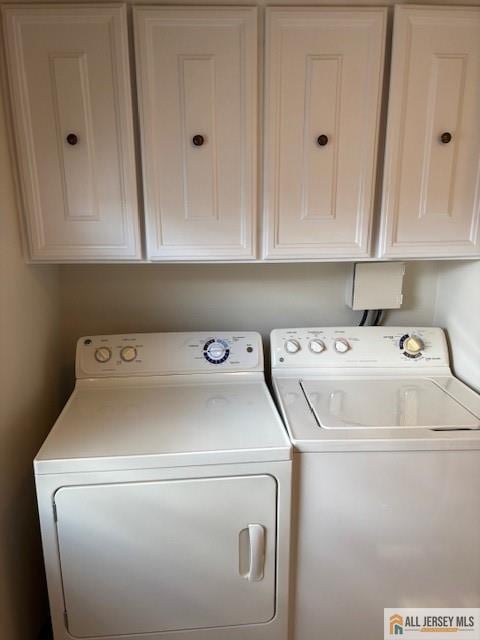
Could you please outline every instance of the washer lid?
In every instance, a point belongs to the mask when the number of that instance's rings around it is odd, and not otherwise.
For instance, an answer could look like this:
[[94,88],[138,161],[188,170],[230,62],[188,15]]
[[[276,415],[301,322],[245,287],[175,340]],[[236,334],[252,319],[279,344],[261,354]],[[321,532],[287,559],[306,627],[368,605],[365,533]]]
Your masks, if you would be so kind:
[[480,429],[480,420],[433,380],[426,378],[379,378],[359,379],[346,379],[301,380],[300,385],[320,427],[327,429],[422,429],[440,430]]

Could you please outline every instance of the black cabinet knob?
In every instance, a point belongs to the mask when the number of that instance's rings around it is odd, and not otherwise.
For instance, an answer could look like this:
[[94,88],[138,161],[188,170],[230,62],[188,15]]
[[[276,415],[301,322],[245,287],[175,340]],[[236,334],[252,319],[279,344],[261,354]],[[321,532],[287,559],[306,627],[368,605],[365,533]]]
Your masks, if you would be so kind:
[[205,140],[203,136],[199,134],[193,136],[192,141],[194,146],[201,146],[203,145]]
[[443,132],[440,137],[440,141],[444,144],[448,144],[452,139],[452,134],[449,132]]
[[77,135],[73,133],[69,133],[66,137],[66,140],[68,144],[73,146],[77,144],[78,143],[78,139]]
[[328,136],[324,134],[320,135],[319,135],[317,139],[317,142],[319,146],[326,146],[328,142]]

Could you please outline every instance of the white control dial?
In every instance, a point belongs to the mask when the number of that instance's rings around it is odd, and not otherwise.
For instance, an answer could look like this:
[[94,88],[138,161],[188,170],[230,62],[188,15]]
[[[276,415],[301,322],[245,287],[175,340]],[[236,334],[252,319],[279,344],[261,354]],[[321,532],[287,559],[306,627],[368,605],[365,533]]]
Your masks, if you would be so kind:
[[207,350],[208,355],[215,360],[219,360],[223,358],[226,352],[226,347],[220,343],[219,342],[215,342],[210,345]]
[[229,343],[225,340],[221,338],[211,338],[203,345],[203,354],[206,360],[212,364],[219,365],[226,361],[228,359],[230,352]]
[[318,339],[312,339],[309,343],[309,350],[316,354],[322,353],[325,349],[325,344],[322,340]]
[[112,354],[111,350],[107,347],[100,347],[95,350],[95,352],[94,356],[96,361],[100,363],[104,363],[108,362],[111,358]]
[[290,339],[285,342],[285,350],[289,353],[293,354],[296,353],[301,350],[301,346],[298,340],[294,339]]
[[334,344],[335,350],[339,353],[345,353],[350,350],[351,347],[348,341],[344,338],[336,338]]
[[130,362],[136,359],[137,355],[137,350],[132,346],[126,346],[121,349],[120,354],[121,359],[126,362]]
[[423,341],[420,337],[415,335],[411,335],[404,341],[403,346],[404,350],[408,353],[413,355],[419,353],[424,347]]

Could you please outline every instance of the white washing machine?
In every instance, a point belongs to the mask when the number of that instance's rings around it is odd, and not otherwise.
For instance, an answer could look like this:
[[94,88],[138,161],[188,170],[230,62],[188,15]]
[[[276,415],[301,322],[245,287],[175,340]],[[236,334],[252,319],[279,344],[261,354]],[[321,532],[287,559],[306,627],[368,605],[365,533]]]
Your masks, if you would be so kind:
[[270,336],[275,394],[294,446],[294,467],[293,602],[293,640],[375,640],[383,637],[383,608],[391,607],[479,607],[480,595],[480,397],[451,375],[444,332],[437,328],[357,327],[274,330]]
[[44,554],[55,640],[78,638],[173,640],[285,640],[287,636],[291,466],[291,444],[264,381],[262,343],[258,333],[186,333],[95,336],[80,339],[76,350],[76,388],[34,462]]

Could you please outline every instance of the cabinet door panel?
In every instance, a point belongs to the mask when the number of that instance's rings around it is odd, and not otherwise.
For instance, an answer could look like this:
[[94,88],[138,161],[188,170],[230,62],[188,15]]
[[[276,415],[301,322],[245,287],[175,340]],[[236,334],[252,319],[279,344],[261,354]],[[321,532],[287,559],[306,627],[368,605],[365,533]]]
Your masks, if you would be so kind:
[[[480,130],[478,123],[480,111],[480,10],[476,8],[428,7],[396,7],[392,71],[390,89],[381,246],[382,254],[388,256],[429,256],[433,257],[471,255],[480,252],[478,229],[480,210],[479,200]],[[447,136],[442,143],[442,134],[451,134]]]
[[383,68],[386,11],[382,9],[334,10],[320,8],[304,9],[275,9],[267,9],[267,54],[265,127],[266,131],[265,204],[267,222],[265,252],[267,257],[307,258],[367,256],[369,252],[378,126]]
[[[148,255],[153,259],[197,259],[254,257],[256,178],[256,8],[177,8],[153,7],[135,9],[135,22],[143,153]],[[195,137],[202,136],[199,144]]]
[[[69,632],[77,638],[128,635],[269,622],[275,612],[276,521],[276,481],[269,475],[251,476],[66,487],[56,491],[57,528],[63,587]],[[263,532],[258,558],[259,574],[250,577],[249,556],[255,557],[255,540],[249,536],[249,524]]]
[[138,221],[126,16],[124,7],[29,7],[6,8],[7,47],[26,221],[32,260],[70,261],[139,258],[141,254]]

